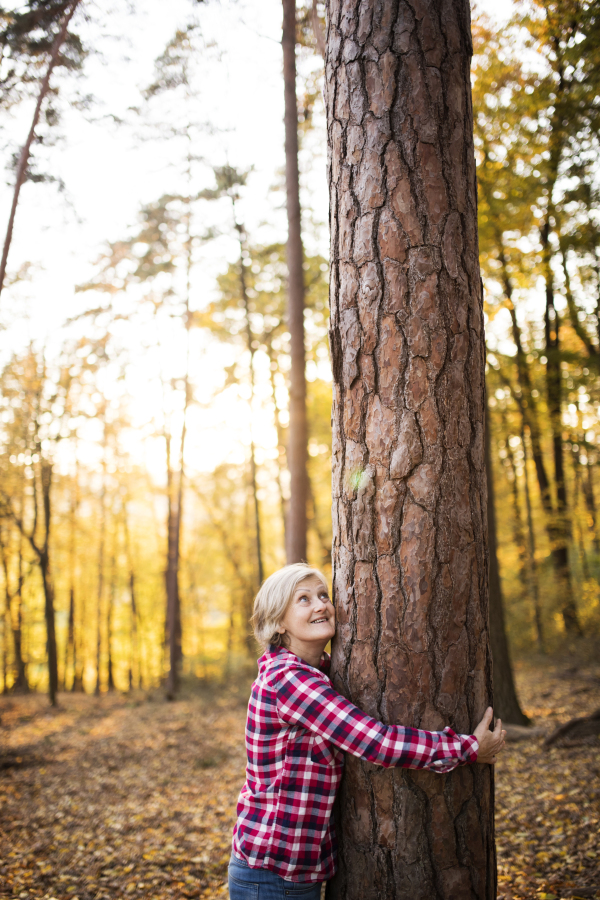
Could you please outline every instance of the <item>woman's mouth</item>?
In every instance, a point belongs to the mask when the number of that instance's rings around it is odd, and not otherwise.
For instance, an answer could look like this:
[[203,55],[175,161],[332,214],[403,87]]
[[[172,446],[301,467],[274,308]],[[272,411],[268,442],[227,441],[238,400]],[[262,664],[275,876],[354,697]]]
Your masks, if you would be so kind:
[[316,624],[325,623],[329,620],[325,617],[322,617],[322,618],[315,620],[314,620],[309,624]]

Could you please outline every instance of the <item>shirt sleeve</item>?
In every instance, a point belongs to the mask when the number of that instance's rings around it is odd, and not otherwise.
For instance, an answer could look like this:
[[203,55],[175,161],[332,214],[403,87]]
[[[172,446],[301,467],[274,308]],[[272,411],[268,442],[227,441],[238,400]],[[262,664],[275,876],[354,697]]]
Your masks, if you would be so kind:
[[292,667],[279,672],[273,686],[276,696],[277,713],[282,722],[291,725],[300,725],[318,734],[342,750],[370,762],[386,767],[428,768],[441,773],[449,772],[458,765],[476,762],[479,745],[474,735],[457,735],[449,726],[442,732],[433,732],[396,725],[386,725],[367,715],[336,691],[323,678],[304,669]]

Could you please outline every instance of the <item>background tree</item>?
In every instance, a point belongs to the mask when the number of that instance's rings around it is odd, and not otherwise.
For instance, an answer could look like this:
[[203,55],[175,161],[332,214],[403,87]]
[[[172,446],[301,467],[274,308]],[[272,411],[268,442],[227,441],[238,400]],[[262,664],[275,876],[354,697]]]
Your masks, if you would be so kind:
[[307,462],[308,430],[307,426],[304,326],[304,255],[303,251],[298,158],[298,110],[296,92],[296,0],[283,0],[283,20],[282,39],[285,111],[286,204],[288,223],[287,258],[288,270],[288,303],[287,316],[290,335],[290,356],[289,411],[290,419],[287,454],[290,477],[290,498],[286,536],[286,554],[288,564],[307,559],[307,508],[309,493]]
[[[326,83],[331,202],[331,340],[334,381],[333,431],[334,579],[339,629],[333,648],[334,682],[364,710],[386,721],[437,729],[449,723],[459,732],[471,732],[491,698],[491,663],[488,642],[488,578],[484,441],[484,341],[477,238],[477,208],[470,83],[470,5],[430,3],[416,16],[410,4],[355,3],[328,3]],[[496,876],[493,831],[493,788],[490,768],[459,769],[443,779],[430,772],[378,771],[349,757],[339,805],[340,871],[328,890],[331,897],[494,897]]]

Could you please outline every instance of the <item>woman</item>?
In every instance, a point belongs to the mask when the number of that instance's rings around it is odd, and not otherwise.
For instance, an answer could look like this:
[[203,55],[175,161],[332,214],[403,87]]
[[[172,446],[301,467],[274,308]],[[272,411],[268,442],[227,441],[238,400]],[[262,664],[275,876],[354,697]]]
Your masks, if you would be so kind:
[[239,796],[229,871],[230,900],[281,900],[295,897],[319,900],[321,883],[332,877],[336,868],[331,810],[343,771],[343,751],[386,767],[428,768],[443,774],[467,762],[493,763],[505,740],[499,719],[493,732],[488,731],[493,712],[490,707],[472,735],[457,735],[448,727],[442,733],[385,725],[368,716],[334,690],[327,674],[330,659],[323,650],[335,632],[335,614],[322,573],[302,563],[283,568],[266,579],[254,601],[253,627],[258,642],[267,649],[259,661],[259,674],[252,687],[246,730],[247,766],[245,783]]

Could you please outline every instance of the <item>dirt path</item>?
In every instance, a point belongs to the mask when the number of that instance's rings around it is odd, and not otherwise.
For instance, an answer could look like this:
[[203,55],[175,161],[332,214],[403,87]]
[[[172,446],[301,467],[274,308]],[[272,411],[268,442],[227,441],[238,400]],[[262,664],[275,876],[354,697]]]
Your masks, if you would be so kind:
[[[119,695],[97,698],[61,694],[59,710],[50,711],[43,696],[0,699],[0,898],[80,900],[227,898],[226,871],[236,798],[244,771],[243,736],[245,712],[239,701],[202,696],[171,704]],[[543,750],[540,741],[512,744],[497,769],[497,829],[501,899],[522,900],[600,896],[600,849],[597,842],[600,819],[600,739],[586,746]],[[598,673],[590,670],[567,674],[560,667],[537,674],[523,667],[517,673],[523,703],[536,722],[548,726],[600,706]]]

